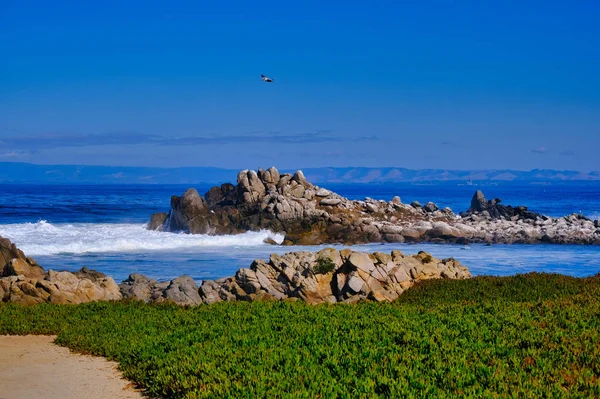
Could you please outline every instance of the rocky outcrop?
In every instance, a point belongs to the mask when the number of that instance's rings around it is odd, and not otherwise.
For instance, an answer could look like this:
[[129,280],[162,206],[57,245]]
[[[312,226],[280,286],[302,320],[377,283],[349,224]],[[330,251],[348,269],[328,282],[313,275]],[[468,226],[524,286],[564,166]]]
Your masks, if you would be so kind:
[[282,255],[272,254],[268,261],[256,260],[247,268],[239,269],[234,277],[203,281],[199,289],[191,278],[183,276],[168,283],[159,283],[139,275],[133,275],[120,286],[125,297],[151,302],[161,302],[170,300],[182,305],[209,304],[222,301],[287,300],[301,300],[312,304],[341,302],[350,303],[362,300],[385,301],[393,301],[408,288],[418,281],[435,278],[460,279],[470,278],[471,275],[467,268],[452,258],[443,260],[437,259],[424,251],[410,257],[398,251],[392,251],[391,254],[377,252],[370,254],[344,249],[340,251],[328,247],[316,253],[310,252],[292,252]]
[[285,233],[284,245],[308,245],[328,243],[353,244],[375,242],[440,242],[461,243],[476,242],[499,243],[565,243],[600,244],[600,228],[592,221],[579,215],[570,215],[563,218],[552,218],[530,211],[524,206],[505,206],[500,199],[487,200],[480,190],[472,198],[470,210],[457,215],[449,208],[439,209],[435,203],[427,202],[424,206],[416,201],[405,205],[397,195],[390,202],[368,198],[362,201],[350,200],[328,190],[310,184],[300,170],[293,174],[281,173],[272,167],[266,170],[243,170],[238,174],[237,185],[225,184],[211,188],[202,198],[195,189],[188,189],[181,197],[173,196],[169,214],[154,214],[147,227],[160,230],[219,235],[266,229],[278,233]]
[[0,277],[6,277],[16,275],[22,275],[28,278],[40,278],[44,275],[44,271],[42,267],[40,267],[34,259],[26,257],[23,252],[19,249],[7,239],[0,237]]
[[52,270],[46,272],[31,258],[26,257],[17,247],[8,240],[0,237],[0,266],[2,266],[2,275],[0,279],[0,301],[27,304],[33,304],[47,302],[61,304],[74,304],[91,301],[112,300],[118,300],[122,298],[119,288],[113,279],[101,273],[82,268],[79,272],[71,273],[66,271],[56,272]]
[[513,221],[520,220],[535,220],[543,217],[543,215],[529,211],[526,206],[518,206],[516,207],[501,205],[501,199],[497,198],[492,200],[486,200],[484,194],[478,189],[471,200],[471,207],[465,212],[460,214],[464,218],[475,216],[479,218],[489,218],[492,220],[500,219]]
[[249,267],[238,270],[235,276],[212,281],[206,279],[199,288],[190,276],[181,276],[169,282],[159,282],[139,274],[133,274],[118,286],[113,279],[99,272],[83,268],[75,273],[51,270],[46,273],[33,259],[28,258],[8,240],[0,238],[0,253],[4,262],[3,275],[0,279],[0,301],[30,305],[45,302],[60,304],[75,304],[92,301],[115,300],[125,298],[157,303],[168,301],[181,305],[193,306],[223,301],[284,300],[302,300],[312,304],[342,302],[350,303],[362,300],[393,301],[408,288],[418,281],[435,278],[462,279],[472,277],[467,268],[452,258],[440,260],[423,251],[409,257],[396,250],[389,254],[377,252],[371,254],[344,249],[339,251],[329,247],[318,252],[292,252],[282,255],[272,254],[268,261],[256,260]]

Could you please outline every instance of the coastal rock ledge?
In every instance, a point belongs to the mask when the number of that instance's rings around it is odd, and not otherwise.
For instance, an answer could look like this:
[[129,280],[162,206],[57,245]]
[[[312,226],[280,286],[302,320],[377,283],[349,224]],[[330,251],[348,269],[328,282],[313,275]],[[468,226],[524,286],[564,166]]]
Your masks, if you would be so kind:
[[216,280],[204,280],[199,288],[190,276],[181,276],[169,282],[159,282],[139,274],[133,274],[118,286],[113,279],[95,271],[84,268],[76,273],[51,271],[46,272],[32,259],[27,257],[8,240],[0,237],[0,301],[30,305],[46,302],[61,304],[74,304],[93,301],[116,300],[127,298],[154,303],[168,302],[191,306],[226,301],[302,300],[310,304],[343,302],[352,303],[363,300],[391,302],[418,281],[430,279],[464,279],[472,277],[469,270],[453,258],[440,260],[423,251],[409,257],[396,250],[388,254],[380,252],[369,253],[357,252],[347,249],[338,250],[327,248],[317,252],[291,252],[283,255],[271,254],[268,261],[256,260],[247,268],[239,269],[235,276]]
[[238,173],[237,186],[229,183],[213,187],[203,196],[191,187],[182,196],[172,195],[170,212],[153,214],[148,225],[149,230],[182,231],[194,234],[222,235],[264,230],[285,234],[283,245],[316,245],[330,243],[354,244],[376,242],[399,242],[510,243],[600,244],[600,228],[597,222],[576,214],[553,218],[530,211],[524,206],[500,205],[501,199],[486,200],[481,190],[476,192],[467,211],[456,215],[450,208],[439,209],[434,202],[404,204],[398,196],[386,201],[367,198],[363,200],[349,200],[329,190],[315,186],[307,181],[301,170],[293,174],[280,173],[275,167],[264,170],[244,170]]
[[268,261],[255,260],[249,268],[239,269],[234,277],[203,281],[199,289],[190,277],[184,276],[171,281],[161,283],[138,274],[132,275],[120,285],[124,297],[150,302],[161,302],[170,300],[182,305],[210,304],[223,301],[289,300],[301,300],[310,304],[344,302],[351,303],[362,300],[383,301],[393,301],[416,282],[432,278],[464,279],[472,277],[469,270],[454,259],[438,259],[425,252],[420,252],[416,255],[408,256],[396,250],[389,254],[377,252],[371,254],[344,249],[339,251],[332,248],[327,248],[317,252],[291,252],[283,255],[271,254]]
[[115,281],[101,273],[83,268],[79,271],[74,273],[63,271],[57,272],[50,269],[47,273],[34,259],[25,256],[23,252],[7,239],[0,237],[0,302],[10,302],[28,305],[46,302],[61,304],[76,304],[85,302],[105,300],[118,300],[123,298]]

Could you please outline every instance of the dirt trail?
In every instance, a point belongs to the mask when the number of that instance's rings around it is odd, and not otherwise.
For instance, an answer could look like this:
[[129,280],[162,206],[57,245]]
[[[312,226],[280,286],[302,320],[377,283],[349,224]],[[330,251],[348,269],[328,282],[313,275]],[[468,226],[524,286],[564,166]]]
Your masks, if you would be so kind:
[[0,336],[0,399],[44,398],[49,399],[57,398],[64,399],[105,399],[109,398],[122,399],[144,398],[141,393],[136,391],[128,381],[123,379],[117,368],[117,363],[108,361],[103,358],[72,353],[69,349],[53,344],[55,337],[27,335],[28,336]]

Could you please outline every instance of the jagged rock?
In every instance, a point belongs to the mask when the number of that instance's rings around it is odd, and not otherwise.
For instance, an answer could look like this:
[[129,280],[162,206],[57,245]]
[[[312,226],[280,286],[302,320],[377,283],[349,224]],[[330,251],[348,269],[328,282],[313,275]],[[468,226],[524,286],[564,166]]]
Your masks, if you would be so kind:
[[487,209],[487,202],[483,193],[479,190],[477,190],[473,197],[472,197],[470,209],[476,212],[481,212]]
[[297,170],[299,171],[296,171],[292,178],[292,180],[305,187],[313,186],[309,183],[308,183],[302,171],[301,170]]
[[7,301],[29,305],[43,302],[62,303],[78,303],[105,300],[117,300],[122,298],[119,288],[113,279],[97,272],[83,268],[79,272],[71,273],[66,271],[56,272],[51,270],[47,273],[32,259],[27,257],[13,244],[8,240],[0,237],[0,253],[2,257],[0,261],[4,262],[8,257],[8,261],[3,267],[3,276],[0,280],[0,301]]
[[361,300],[392,301],[416,281],[431,278],[470,278],[469,270],[453,259],[439,260],[424,252],[411,256],[405,256],[399,251],[393,251],[391,255],[379,252],[368,254],[345,249],[338,251],[332,248],[327,248],[316,253],[306,252],[293,252],[282,255],[272,254],[267,262],[260,260],[254,261],[249,269],[240,269],[234,277],[212,281],[204,281],[199,291],[203,302],[208,304],[225,300],[277,300],[298,299],[311,303],[341,302],[352,303]]
[[22,275],[26,277],[33,278],[42,276],[44,272],[42,267],[40,267],[34,259],[25,256],[25,254],[14,244],[9,240],[0,236],[0,277],[4,277]]
[[31,264],[26,260],[18,258],[14,258],[5,267],[3,275],[6,276],[13,276],[22,275],[28,278],[35,279],[43,279],[45,275],[43,268],[35,264]]
[[[349,200],[328,190],[316,187],[309,183],[302,172],[280,174],[275,167],[264,170],[255,171],[243,170],[238,175],[237,186],[226,184],[211,188],[202,199],[194,189],[187,190],[182,197],[173,196],[171,210],[167,217],[156,214],[148,224],[149,228],[160,226],[165,230],[216,235],[236,234],[248,231],[268,230],[285,234],[284,245],[316,245],[324,243],[352,244],[374,242],[430,241],[439,242],[496,242],[500,243],[533,242],[600,244],[600,236],[592,221],[580,215],[572,215],[563,220],[565,224],[560,224],[558,220],[529,211],[526,206],[506,206],[497,198],[487,201],[481,191],[477,191],[472,199],[470,209],[456,216],[449,207],[440,211],[435,203],[429,202],[423,207],[415,200],[410,206],[402,204],[399,197],[394,197],[391,202],[378,201],[367,198],[363,201]],[[446,223],[447,226],[433,228],[432,221]],[[522,230],[522,222],[530,225],[532,230]],[[548,234],[547,228],[552,228],[552,234]]]

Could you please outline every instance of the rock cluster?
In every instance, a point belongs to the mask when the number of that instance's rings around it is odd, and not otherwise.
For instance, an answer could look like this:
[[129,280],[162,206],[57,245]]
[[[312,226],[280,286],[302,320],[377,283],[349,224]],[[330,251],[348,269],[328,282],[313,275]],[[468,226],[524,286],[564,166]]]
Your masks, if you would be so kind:
[[184,276],[167,283],[160,283],[139,275],[131,275],[121,286],[124,297],[151,302],[161,302],[168,300],[184,305],[209,304],[222,301],[287,300],[301,300],[312,304],[341,302],[350,303],[362,300],[385,301],[393,301],[404,291],[418,281],[435,278],[463,279],[472,277],[467,268],[454,259],[436,259],[424,251],[412,256],[407,256],[398,251],[393,251],[389,254],[377,252],[371,254],[344,249],[340,251],[330,248],[315,252],[292,252],[282,255],[272,254],[268,261],[255,260],[250,267],[238,270],[234,277],[203,281],[199,289],[191,278]]
[[181,276],[169,282],[158,282],[143,275],[139,274],[132,274],[124,281],[119,286],[124,298],[129,298],[139,300],[146,302],[159,303],[166,301],[171,301],[181,305],[198,305],[203,302],[200,297],[197,284],[190,276]]
[[375,200],[370,198],[360,201],[347,199],[326,189],[315,186],[308,182],[300,170],[293,174],[281,174],[275,167],[265,170],[243,170],[238,174],[237,185],[225,184],[211,188],[203,197],[194,189],[188,189],[181,197],[172,196],[170,213],[153,214],[147,228],[205,234],[233,234],[264,229],[285,233],[284,244],[310,245],[328,243],[352,244],[374,242],[391,242],[418,241],[464,243],[475,242],[504,243],[567,243],[600,244],[600,228],[586,217],[572,215],[561,218],[552,218],[530,211],[524,206],[504,206],[500,199],[486,200],[481,190],[475,193],[469,210],[457,216],[450,208],[439,209],[433,201],[422,205],[416,201],[405,205],[397,195],[390,201]]
[[0,302],[11,302],[25,304],[33,304],[47,302],[62,304],[70,303],[74,304],[84,302],[106,300],[118,300],[122,298],[119,288],[113,279],[101,273],[84,268],[78,272],[72,273],[66,271],[56,272],[51,270],[46,273],[32,258],[28,258],[13,244],[7,239],[0,237]]
[[529,211],[526,206],[518,206],[516,207],[501,205],[501,199],[497,198],[492,200],[486,200],[486,199],[482,191],[477,190],[471,201],[471,206],[466,212],[459,214],[464,218],[470,218],[476,221],[483,219],[492,219],[490,220],[502,219],[511,221],[522,220],[535,220],[544,216],[543,215]]
[[284,300],[302,300],[312,304],[330,302],[355,302],[360,300],[393,301],[405,290],[418,281],[435,278],[463,279],[472,277],[467,268],[452,258],[440,260],[423,251],[409,257],[398,251],[393,251],[389,254],[378,252],[370,254],[344,249],[339,251],[331,248],[324,249],[318,252],[292,252],[282,255],[272,254],[268,261],[255,260],[250,267],[238,270],[234,277],[203,281],[200,288],[190,276],[182,276],[168,282],[160,282],[139,274],[133,274],[119,285],[103,274],[86,268],[74,273],[50,270],[46,273],[33,259],[27,258],[9,240],[0,238],[0,261],[4,263],[0,280],[0,302],[11,302],[29,305],[45,302],[60,304],[74,304],[86,302],[127,298],[156,303],[168,301],[181,305],[193,306],[223,301]]

